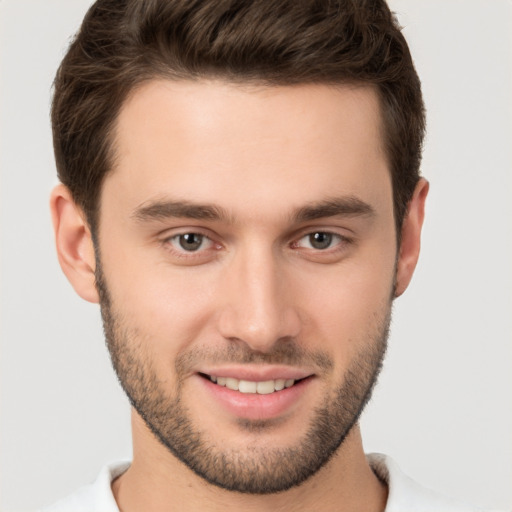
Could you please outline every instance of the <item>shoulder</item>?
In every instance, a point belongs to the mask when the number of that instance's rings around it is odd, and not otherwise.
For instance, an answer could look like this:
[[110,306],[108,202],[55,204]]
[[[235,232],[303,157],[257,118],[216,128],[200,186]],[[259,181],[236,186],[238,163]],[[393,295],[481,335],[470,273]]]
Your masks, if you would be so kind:
[[384,482],[388,485],[389,492],[387,505],[385,512],[483,512],[478,509],[444,496],[418,484],[402,472],[396,463],[390,457],[380,454],[371,454],[366,457],[375,474]]
[[50,506],[40,509],[39,512],[119,512],[118,508],[112,493],[111,486],[112,481],[126,471],[131,463],[124,461],[105,466],[101,471],[94,483],[83,487],[79,489],[72,494],[62,499]]

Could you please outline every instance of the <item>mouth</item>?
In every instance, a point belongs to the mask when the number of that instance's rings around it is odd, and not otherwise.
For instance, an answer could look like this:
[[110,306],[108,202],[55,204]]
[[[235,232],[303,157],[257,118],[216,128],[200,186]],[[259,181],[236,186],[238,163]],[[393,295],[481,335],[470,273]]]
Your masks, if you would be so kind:
[[199,382],[205,383],[200,389],[204,389],[206,393],[206,405],[216,416],[220,412],[218,405],[232,418],[257,421],[288,417],[303,404],[307,402],[303,398],[317,388],[314,383],[317,375],[305,369],[273,366],[266,367],[234,366],[227,366],[220,368],[203,369],[196,373]]
[[204,378],[221,387],[225,387],[233,391],[237,391],[244,394],[255,394],[266,395],[282,391],[282,390],[290,388],[299,383],[305,380],[305,378],[299,379],[277,379],[261,381],[254,381],[238,379],[231,377],[220,376],[204,374],[200,373],[199,375]]

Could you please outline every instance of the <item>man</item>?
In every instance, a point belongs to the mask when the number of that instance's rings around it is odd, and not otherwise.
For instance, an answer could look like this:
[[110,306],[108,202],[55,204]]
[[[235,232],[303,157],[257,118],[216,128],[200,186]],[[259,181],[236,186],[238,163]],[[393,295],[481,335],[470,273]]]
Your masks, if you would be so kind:
[[80,297],[100,305],[107,343],[118,378],[132,405],[133,463],[106,468],[94,486],[83,489],[50,510],[338,510],[351,511],[468,510],[409,481],[387,457],[364,455],[358,421],[376,381],[386,349],[392,302],[408,288],[418,257],[428,183],[418,175],[425,121],[420,86],[406,43],[384,2],[210,1],[197,2],[100,0],[90,9],[57,74],[52,118],[57,165],[61,184],[52,192],[51,205],[60,265]]

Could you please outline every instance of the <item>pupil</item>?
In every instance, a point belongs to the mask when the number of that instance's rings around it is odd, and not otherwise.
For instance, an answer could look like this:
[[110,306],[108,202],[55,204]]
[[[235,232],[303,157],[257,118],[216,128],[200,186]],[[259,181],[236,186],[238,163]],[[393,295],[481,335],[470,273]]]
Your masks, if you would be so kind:
[[324,249],[328,248],[331,244],[332,240],[332,236],[330,233],[318,232],[310,235],[310,242],[312,246],[316,249]]
[[188,251],[193,251],[198,249],[202,245],[203,236],[199,234],[193,233],[186,233],[188,234],[181,235],[179,239],[180,246],[184,249]]

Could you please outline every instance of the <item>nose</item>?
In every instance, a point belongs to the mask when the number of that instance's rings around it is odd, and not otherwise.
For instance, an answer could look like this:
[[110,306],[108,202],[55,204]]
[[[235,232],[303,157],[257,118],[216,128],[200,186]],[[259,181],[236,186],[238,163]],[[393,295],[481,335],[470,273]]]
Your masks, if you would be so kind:
[[219,319],[219,331],[224,338],[244,342],[254,351],[269,352],[275,344],[298,336],[301,326],[299,312],[295,306],[292,287],[292,278],[270,249],[249,247],[235,256],[224,273],[221,292],[224,296],[223,307]]

